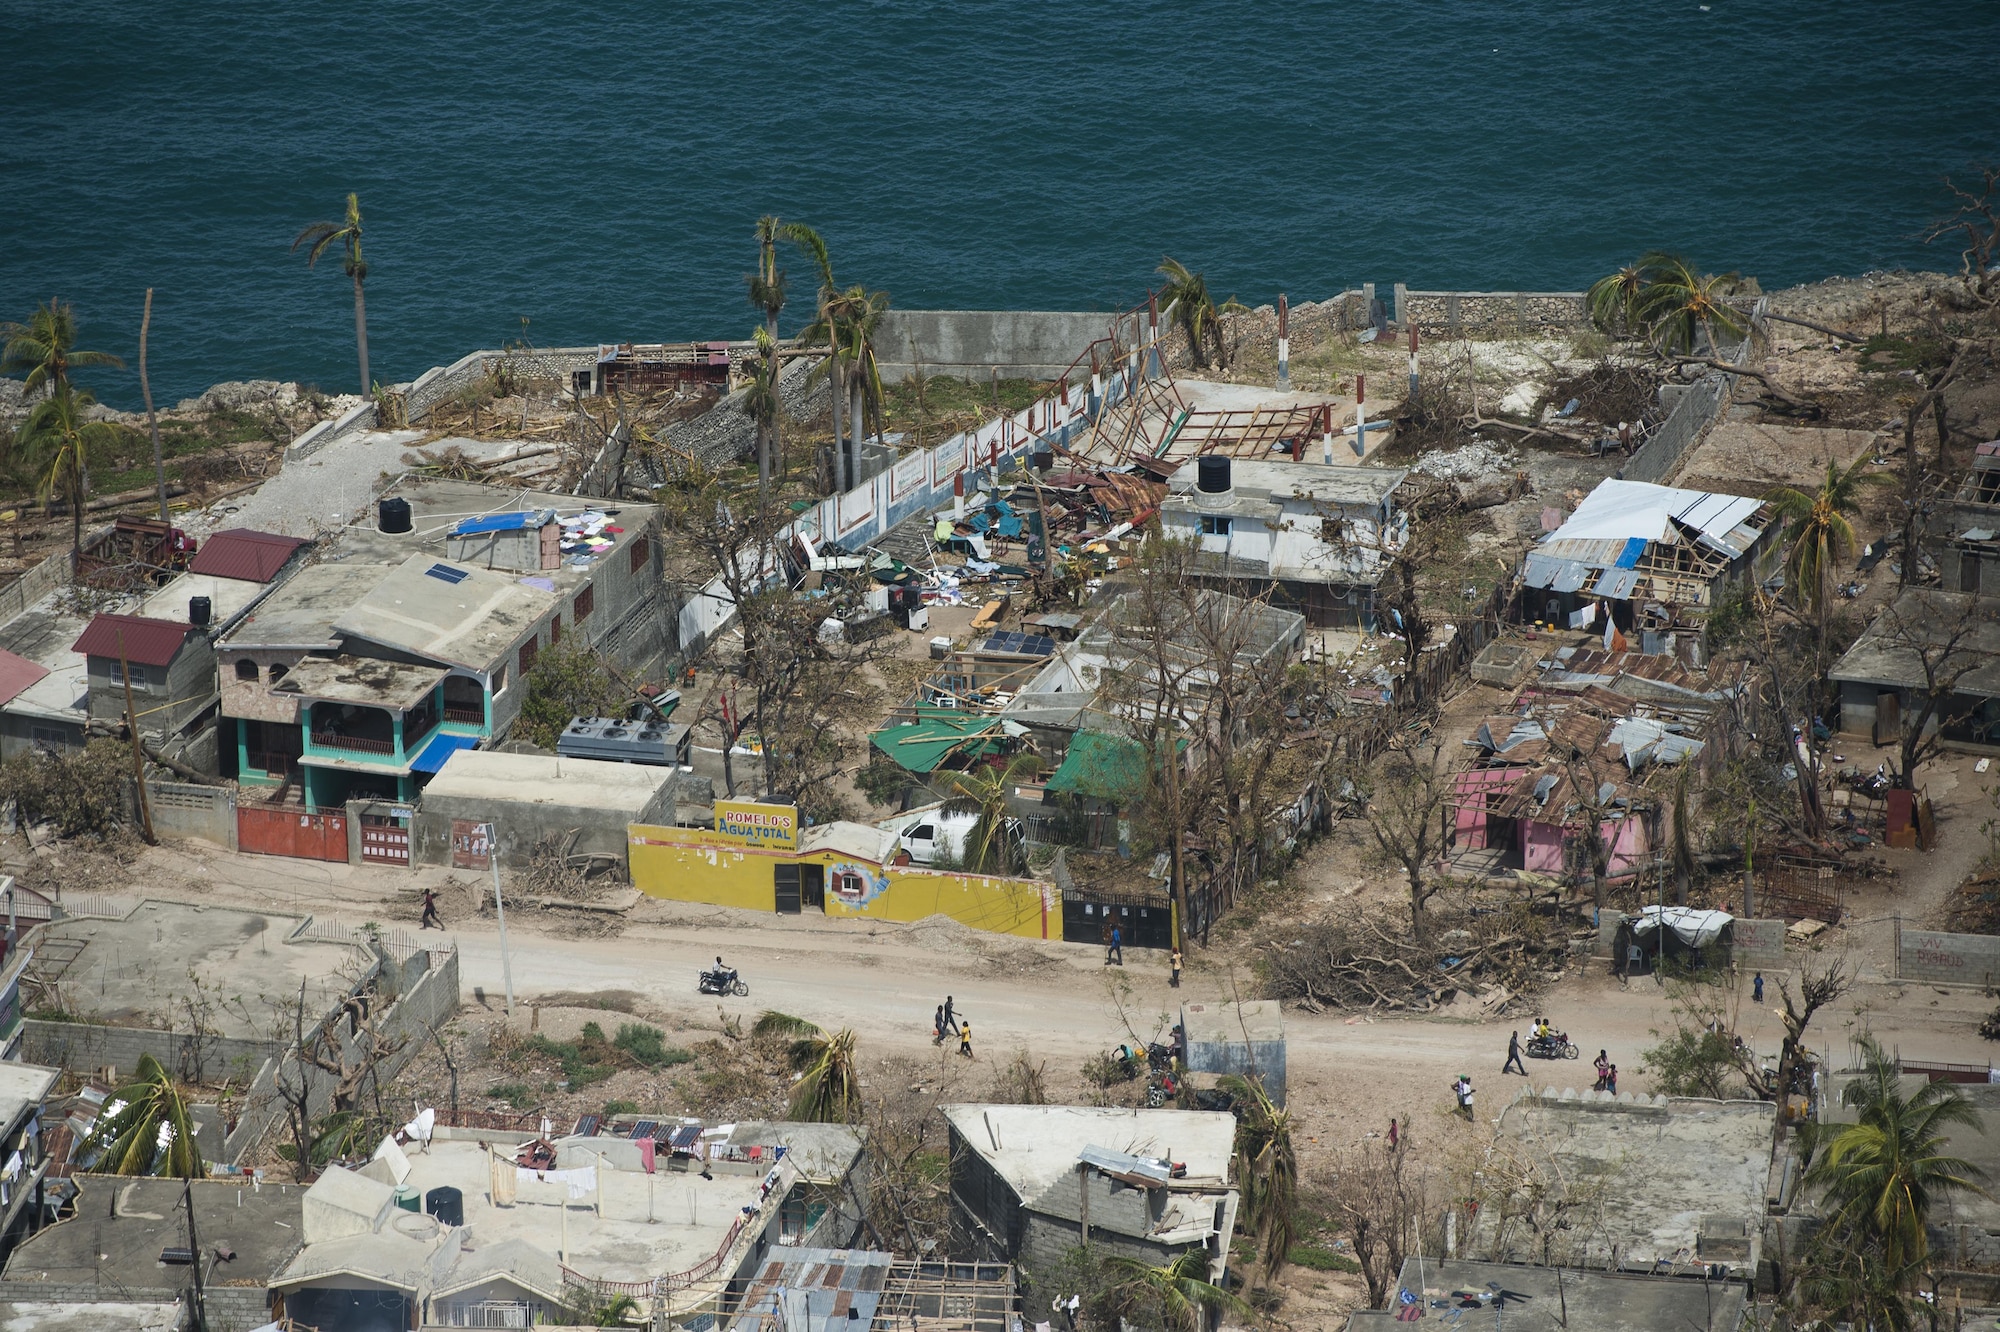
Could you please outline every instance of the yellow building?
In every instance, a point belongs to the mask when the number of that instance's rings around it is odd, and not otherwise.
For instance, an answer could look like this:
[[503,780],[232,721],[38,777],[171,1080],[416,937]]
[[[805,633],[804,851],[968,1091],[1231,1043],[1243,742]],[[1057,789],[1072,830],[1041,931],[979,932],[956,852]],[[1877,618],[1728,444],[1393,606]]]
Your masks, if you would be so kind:
[[[839,822],[797,830],[795,814],[788,828],[780,814],[750,818],[717,802],[717,830],[635,824],[628,826],[630,869],[633,883],[645,894],[664,899],[783,913],[817,910],[829,915],[911,923],[940,914],[973,928],[1034,939],[1062,938],[1061,900],[1055,885],[1038,880],[993,876],[895,863],[895,834],[867,825]],[[787,811],[790,807],[764,806],[764,811]]]

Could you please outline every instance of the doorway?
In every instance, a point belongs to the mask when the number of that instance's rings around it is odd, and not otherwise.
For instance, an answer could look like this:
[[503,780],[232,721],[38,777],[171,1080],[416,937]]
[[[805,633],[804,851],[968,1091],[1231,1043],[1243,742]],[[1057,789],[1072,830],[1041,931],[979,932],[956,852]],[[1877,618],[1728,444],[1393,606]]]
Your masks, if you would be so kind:
[[779,914],[799,914],[801,910],[801,867],[797,864],[780,864],[774,867],[775,909]]
[[816,863],[797,866],[801,874],[801,899],[803,907],[825,912],[824,866]]

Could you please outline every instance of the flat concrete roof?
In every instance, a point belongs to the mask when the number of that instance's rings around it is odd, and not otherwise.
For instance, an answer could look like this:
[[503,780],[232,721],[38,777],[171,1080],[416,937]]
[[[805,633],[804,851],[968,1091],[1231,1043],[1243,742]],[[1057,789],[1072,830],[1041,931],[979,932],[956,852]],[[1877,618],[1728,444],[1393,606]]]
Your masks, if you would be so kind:
[[191,598],[205,596],[211,601],[210,626],[219,626],[251,605],[269,589],[265,583],[184,572],[146,597],[133,614],[186,625],[192,625],[189,605]]
[[[1764,1214],[1777,1107],[1766,1102],[1642,1097],[1628,1093],[1617,1101],[1593,1093],[1553,1092],[1540,1094],[1524,1093],[1501,1112],[1499,1138],[1516,1144],[1531,1158],[1551,1158],[1571,1183],[1602,1184],[1604,1192],[1589,1221],[1557,1234],[1547,1261],[1580,1266],[1605,1265],[1615,1244],[1620,1266],[1639,1269],[1660,1262],[1694,1262],[1704,1224],[1711,1219],[1752,1227],[1749,1262],[1756,1261],[1755,1227]],[[1539,1239],[1518,1227],[1502,1238],[1500,1257],[1518,1261],[1544,1260]],[[1722,1259],[1738,1270],[1747,1263]]]
[[48,669],[50,674],[20,692],[4,706],[9,713],[82,723],[87,710],[88,678],[86,658],[71,646],[88,626],[90,617],[59,613],[48,598],[0,627],[0,647]]
[[[556,594],[528,585],[523,579],[546,575],[493,571],[451,562],[429,554],[417,554],[393,570],[335,620],[338,632],[423,657],[483,671],[498,662],[522,636],[557,604]],[[435,576],[431,570],[449,570],[450,577]]]
[[1285,1034],[1281,1006],[1277,1001],[1260,1000],[1237,1003],[1184,1003],[1181,1010],[1184,1036],[1188,1044],[1242,1044],[1246,1042],[1282,1042]]
[[572,807],[583,806],[638,815],[678,775],[674,767],[550,756],[527,755],[478,750],[461,750],[451,755],[425,789],[425,797]]
[[289,648],[324,651],[338,647],[340,636],[334,629],[334,623],[393,569],[394,565],[361,558],[339,559],[330,557],[293,573],[267,597],[240,623],[219,641],[220,648]]
[[[307,982],[308,1012],[324,1013],[347,988],[341,968],[363,956],[353,944],[283,942],[303,921],[297,916],[147,900],[122,920],[68,919],[40,926],[31,945],[37,951],[29,972],[57,986],[65,1009],[114,1026],[164,1029],[169,1025],[172,1006],[190,991],[190,969],[208,986],[219,986],[222,999],[209,1018],[224,1037],[262,1039],[271,1035],[264,1025],[270,1010],[256,1001],[296,999],[302,978]],[[71,958],[69,946],[54,947],[60,940],[82,944]]]
[[41,1102],[60,1074],[59,1070],[32,1064],[0,1061],[0,1128],[12,1124],[29,1108]]
[[[1421,1299],[1426,1322],[1441,1318],[1469,1330],[1503,1326],[1511,1332],[1659,1332],[1663,1329],[1692,1329],[1698,1332],[1736,1332],[1747,1308],[1747,1294],[1741,1282],[1707,1282],[1694,1278],[1589,1271],[1430,1258],[1406,1258],[1397,1288]],[[1354,1332],[1369,1329],[1386,1332],[1399,1326],[1396,1310],[1356,1312],[1347,1325]]]
[[433,691],[448,673],[444,668],[396,662],[377,658],[358,658],[344,655],[332,658],[307,658],[298,662],[271,692],[306,699],[356,704],[403,711],[415,706]]
[[[56,1282],[73,1285],[102,1284],[111,1290],[146,1295],[185,1289],[189,1268],[159,1263],[161,1249],[186,1245],[181,1180],[82,1174],[74,1177],[80,1191],[73,1217],[34,1234],[13,1251],[0,1278],[0,1299],[7,1297],[7,1282]],[[192,1186],[198,1230],[205,1250],[226,1245],[237,1257],[206,1270],[209,1285],[263,1285],[301,1241],[301,1187],[268,1180],[255,1188],[246,1183],[198,1180]]]
[[1229,1181],[1237,1121],[1231,1113],[1107,1107],[965,1104],[942,1106],[942,1112],[968,1146],[988,1162],[1024,1203],[1033,1201],[1077,1167],[1079,1153],[1089,1146],[1186,1164],[1190,1184],[1205,1180]]
[[874,826],[838,820],[831,823],[813,826],[802,831],[799,841],[800,851],[830,851],[859,858],[880,865],[893,842],[893,836]]
[[1212,493],[1198,490],[1199,462],[1189,460],[1168,479],[1169,494],[1162,506],[1187,507],[1211,513],[1242,512],[1278,505],[1294,498],[1322,503],[1380,505],[1408,475],[1407,469],[1230,459],[1231,486],[1228,492]]
[[[462,1192],[465,1229],[478,1239],[478,1252],[520,1241],[523,1260],[540,1270],[561,1245],[566,1220],[569,1267],[587,1275],[607,1280],[636,1281],[689,1270],[716,1252],[743,1208],[759,1204],[763,1172],[714,1171],[708,1180],[696,1172],[598,1169],[596,1191],[574,1198],[560,1180],[520,1180],[513,1206],[492,1203],[489,1149],[482,1142],[436,1140],[427,1151],[410,1151],[408,1185],[425,1194],[438,1187],[455,1187]],[[416,1276],[432,1271],[430,1259],[444,1239],[436,1227],[398,1213],[378,1232],[310,1245],[287,1267],[282,1280],[288,1286],[345,1271]],[[434,1278],[440,1286],[458,1285],[456,1265]],[[588,1155],[568,1148],[561,1162],[566,1171]]]
[[16,1301],[0,1299],[0,1328],[8,1332],[175,1332],[183,1326],[181,1307],[177,1301],[96,1303],[41,1301]]

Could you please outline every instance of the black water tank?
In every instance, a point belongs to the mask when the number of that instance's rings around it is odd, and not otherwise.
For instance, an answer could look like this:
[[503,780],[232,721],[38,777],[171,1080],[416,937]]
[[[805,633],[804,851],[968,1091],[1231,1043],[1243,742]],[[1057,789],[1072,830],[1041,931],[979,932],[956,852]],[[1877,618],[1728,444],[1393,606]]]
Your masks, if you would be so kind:
[[1036,449],[1032,455],[1033,466],[1037,471],[1046,472],[1052,468],[1054,459],[1053,451],[1048,449]]
[[463,1194],[458,1187],[442,1186],[430,1190],[425,1196],[425,1212],[442,1224],[461,1227],[464,1223]]
[[379,531],[389,534],[402,534],[412,530],[412,512],[408,500],[396,497],[383,498],[379,504]]
[[1197,458],[1197,488],[1204,493],[1217,494],[1229,492],[1231,486],[1231,461],[1228,456],[1219,454],[1204,454]]
[[192,627],[205,628],[210,624],[212,617],[212,602],[209,596],[192,596],[189,601],[189,622]]

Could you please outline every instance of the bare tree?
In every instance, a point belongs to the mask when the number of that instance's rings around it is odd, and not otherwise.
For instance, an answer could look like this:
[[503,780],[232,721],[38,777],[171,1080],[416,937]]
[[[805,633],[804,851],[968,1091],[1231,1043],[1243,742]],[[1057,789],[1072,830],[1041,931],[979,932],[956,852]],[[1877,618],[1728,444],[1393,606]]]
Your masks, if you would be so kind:
[[1795,980],[1788,976],[1780,981],[1781,1017],[1784,1030],[1776,1087],[1763,1089],[1766,1099],[1775,1099],[1782,1104],[1807,1053],[1805,1038],[1811,1021],[1819,1010],[1836,1001],[1852,988],[1853,982],[1844,959],[1837,957],[1814,966],[1801,968]]
[[1369,770],[1354,768],[1348,776],[1368,797],[1367,826],[1382,860],[1404,871],[1408,886],[1413,936],[1422,941],[1427,935],[1425,904],[1445,883],[1431,872],[1444,844],[1444,814],[1453,779],[1437,741],[1403,750],[1389,750]]
[[1963,185],[1947,177],[1944,183],[1958,205],[1952,214],[1934,224],[1923,238],[1928,242],[1949,238],[1960,247],[1961,277],[1967,293],[1974,301],[1990,307],[2000,302],[2000,288],[1996,288],[1995,260],[2000,259],[2000,166],[1983,167],[1977,186]]
[[1967,676],[1991,663],[2000,637],[1977,613],[1968,596],[1913,589],[1896,598],[1871,628],[1871,635],[1892,658],[1888,668],[1900,675],[1903,686],[1896,785],[1913,790],[1918,767],[1936,756],[1945,743],[1944,728],[1964,721],[1977,708],[1977,701],[1958,692]]
[[1433,1208],[1429,1205],[1434,1191],[1431,1168],[1416,1163],[1407,1118],[1400,1123],[1397,1141],[1366,1142],[1338,1156],[1332,1168],[1314,1175],[1304,1193],[1322,1214],[1334,1217],[1349,1241],[1369,1292],[1369,1307],[1380,1307],[1398,1280],[1411,1238],[1430,1224]]

